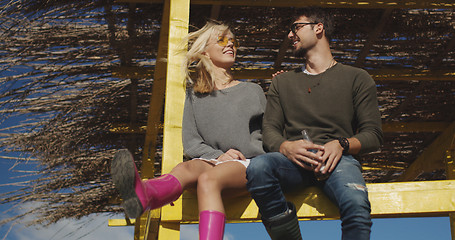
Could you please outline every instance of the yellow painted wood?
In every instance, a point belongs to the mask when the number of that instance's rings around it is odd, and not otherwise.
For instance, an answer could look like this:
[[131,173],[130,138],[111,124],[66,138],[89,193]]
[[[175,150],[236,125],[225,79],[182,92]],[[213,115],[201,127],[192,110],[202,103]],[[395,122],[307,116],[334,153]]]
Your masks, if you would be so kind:
[[447,167],[446,171],[447,175],[447,179],[454,180],[455,180],[455,135],[452,137],[451,146],[446,152],[446,159]]
[[160,220],[156,218],[152,218],[152,217],[150,214],[146,219],[145,224],[141,222],[142,227],[143,225],[144,233],[144,237],[140,240],[154,240],[158,239],[158,235],[160,227]]
[[447,216],[447,214],[455,212],[455,181],[451,180],[445,180],[443,181],[406,182],[378,184],[372,184],[368,185],[372,208],[372,214],[376,217],[407,217],[411,216],[415,217],[438,216]]
[[[307,0],[303,1],[299,0],[288,0],[286,1],[278,0],[205,0],[192,0],[191,4],[214,5],[229,5],[252,6],[263,6],[286,7],[294,7],[317,6],[326,7],[349,8],[455,8],[455,3],[450,0],[415,0],[411,1],[407,0],[384,0],[380,1],[372,0],[358,0],[354,1],[338,0],[323,1],[317,0]],[[162,3],[164,0],[116,0],[117,2],[142,3]]]
[[446,152],[450,147],[452,143],[455,132],[455,122],[452,122],[441,134],[438,138],[433,141],[424,151],[408,168],[398,179],[397,181],[409,181],[413,180],[422,173],[426,171],[428,172],[437,169],[444,169],[446,165],[445,160],[445,156]]
[[[155,161],[154,157],[156,148],[157,135],[159,131],[160,120],[162,113],[164,99],[164,95],[166,83],[166,76],[168,67],[166,61],[156,61],[156,71],[154,71],[154,80],[148,115],[145,142],[143,148],[141,172],[141,178],[146,179],[153,178],[155,173],[154,163]],[[157,239],[158,231],[158,224],[161,213],[161,209],[155,209],[157,210],[147,211],[139,217],[139,221],[135,223],[135,239],[140,240]],[[160,40],[158,48],[158,59],[162,59],[167,56],[169,28],[169,4],[165,3],[164,5],[163,14],[160,32]]]
[[403,80],[408,80],[431,81],[455,81],[455,73],[452,69],[438,70],[426,70],[404,69],[387,69],[387,72],[382,69],[378,69],[376,70],[370,70],[368,71],[376,81]]
[[180,223],[166,222],[160,224],[159,231],[159,238],[157,239],[167,240],[171,240],[176,239],[176,240],[180,239]]
[[[441,132],[445,130],[452,123],[448,122],[392,122],[382,123],[382,128],[384,132]],[[145,133],[148,126],[133,126],[129,124],[113,124],[109,130],[110,132],[126,134],[124,133],[130,133],[134,134],[139,133]],[[159,124],[157,127],[160,132],[162,132],[163,124]]]
[[389,123],[384,123],[382,124],[382,128],[383,132],[441,132],[445,130],[449,127],[451,123],[449,122],[404,122],[406,123],[398,122],[387,122]]
[[185,78],[182,67],[184,56],[182,49],[182,43],[184,38],[188,34],[189,14],[189,0],[170,0],[169,39],[169,45],[167,57],[168,63],[166,86],[166,95],[164,121],[164,126],[163,130],[164,134],[163,145],[163,173],[167,173],[174,167],[183,160],[183,149],[181,132],[182,128],[182,121],[185,93]]
[[[166,86],[167,62],[163,61],[156,61],[156,65],[153,80],[153,86],[148,115],[146,136],[143,150],[141,174],[141,178],[153,178],[155,173],[154,164],[155,160],[156,144],[162,113]],[[165,3],[160,31],[160,39],[158,47],[158,52],[157,59],[163,59],[167,56],[169,28],[169,15],[168,4]]]
[[[447,169],[446,168],[447,175],[447,179],[455,180],[455,134],[452,138],[451,145],[449,149],[446,153],[446,157]],[[450,215],[449,213],[449,219],[450,223],[452,240],[455,240],[455,213],[451,213]]]
[[[370,199],[372,206],[372,218],[392,217],[396,218],[405,217],[420,217],[443,216],[455,213],[455,180],[444,180],[440,181],[405,182],[389,183],[381,183],[367,184]],[[295,194],[288,194],[287,198],[295,203],[298,211],[298,216],[300,220],[311,219],[334,219],[339,217],[338,210],[322,192],[317,187],[312,187]],[[226,207],[227,222],[235,223],[256,222],[260,220],[257,206],[249,196],[232,198],[224,198],[225,207]],[[177,215],[170,216],[163,222],[197,223],[198,219],[197,200],[195,194],[185,192],[183,196],[183,213],[181,216]],[[110,222],[115,227],[127,222],[123,219]]]
[[144,240],[146,236],[146,228],[147,216],[148,215],[144,214],[143,215],[137,218],[134,225],[135,225],[134,234],[134,240]]
[[135,224],[136,220],[134,219],[130,219],[129,221],[126,219],[108,219],[108,226],[113,227],[129,226],[133,226]]
[[[403,182],[391,183],[383,183],[367,184],[372,208],[372,217],[376,218],[391,217],[417,217],[446,216],[451,213],[455,213],[455,180],[446,180],[442,181]],[[339,217],[338,210],[322,192],[316,186],[295,194],[286,195],[288,199],[296,204],[299,219],[333,219]],[[258,209],[253,200],[248,196],[229,199],[225,198],[224,200],[227,218],[227,222],[251,222],[260,221]],[[174,222],[191,223],[196,223],[198,219],[197,202],[196,195],[189,193],[185,193],[183,197],[183,213],[182,218],[176,215],[168,218],[164,221]]]
[[362,68],[364,66],[366,58],[370,53],[370,51],[373,47],[376,41],[379,39],[380,35],[390,19],[391,14],[394,9],[390,8],[384,10],[380,19],[378,23],[375,27],[368,35],[369,35],[367,40],[357,56],[354,66]]
[[[455,72],[453,69],[437,70],[416,70],[379,69],[375,70],[367,70],[376,81],[416,81],[414,80],[423,81],[455,81]],[[120,78],[149,78],[154,72],[153,68],[137,67],[118,67],[113,70],[113,75]],[[273,68],[271,69],[233,69],[233,74],[236,79],[271,79],[272,74],[278,70]]]
[[[376,70],[368,70],[369,73],[375,81],[412,81],[416,80],[423,81],[455,81],[455,73],[452,69],[440,70],[415,70],[393,69],[378,69]],[[276,72],[276,69],[234,69],[233,74],[236,79],[271,79],[272,74]]]
[[[182,69],[182,65],[184,58],[184,53],[182,50],[182,42],[188,33],[189,19],[189,12],[190,0],[166,0],[169,4],[169,36],[167,58],[166,100],[165,101],[163,150],[162,163],[162,173],[168,173],[179,163],[183,161],[183,149],[181,132],[183,111],[185,94],[185,77]],[[172,218],[181,218],[182,214],[182,201],[180,199],[174,202],[175,206],[166,206],[162,208],[161,221],[159,232],[158,239],[179,239],[179,224],[170,224],[163,221]]]

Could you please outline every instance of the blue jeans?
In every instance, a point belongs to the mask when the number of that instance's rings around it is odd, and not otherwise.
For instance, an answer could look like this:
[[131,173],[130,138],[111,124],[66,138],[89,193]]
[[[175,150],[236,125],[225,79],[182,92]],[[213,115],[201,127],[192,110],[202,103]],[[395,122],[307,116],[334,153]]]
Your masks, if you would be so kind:
[[293,191],[315,185],[321,188],[333,203],[339,208],[342,225],[342,240],[370,239],[371,225],[372,225],[370,213],[371,209],[366,186],[361,171],[361,166],[359,162],[350,155],[343,155],[338,164],[327,180],[320,182],[316,180],[313,172],[305,170],[292,162],[280,153],[275,152],[261,155],[252,159],[247,170],[247,187],[252,197],[255,201],[263,218],[268,219],[281,213],[287,210],[286,200],[283,192]]

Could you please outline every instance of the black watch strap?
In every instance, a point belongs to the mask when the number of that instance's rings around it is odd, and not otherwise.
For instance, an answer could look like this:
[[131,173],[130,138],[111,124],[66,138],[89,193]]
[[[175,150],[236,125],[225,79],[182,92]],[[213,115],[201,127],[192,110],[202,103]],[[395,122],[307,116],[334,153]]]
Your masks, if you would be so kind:
[[348,139],[343,137],[339,137],[341,138],[338,138],[339,143],[343,149],[343,154],[347,154],[349,150],[350,145]]

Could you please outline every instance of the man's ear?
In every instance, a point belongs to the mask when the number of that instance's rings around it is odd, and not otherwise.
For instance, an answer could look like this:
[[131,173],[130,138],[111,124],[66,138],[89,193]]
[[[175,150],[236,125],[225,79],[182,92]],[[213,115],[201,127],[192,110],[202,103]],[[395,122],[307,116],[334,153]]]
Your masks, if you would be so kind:
[[323,23],[318,23],[317,25],[316,23],[315,30],[316,34],[319,34],[323,32],[324,28],[324,27]]

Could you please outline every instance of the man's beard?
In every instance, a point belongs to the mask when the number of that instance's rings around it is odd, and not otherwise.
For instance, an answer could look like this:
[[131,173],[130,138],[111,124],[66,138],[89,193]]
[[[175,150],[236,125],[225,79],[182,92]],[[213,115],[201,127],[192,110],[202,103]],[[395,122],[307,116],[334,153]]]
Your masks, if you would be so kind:
[[294,52],[294,56],[297,57],[301,58],[305,58],[307,51],[307,49],[303,48],[298,48],[300,49],[295,49]]

